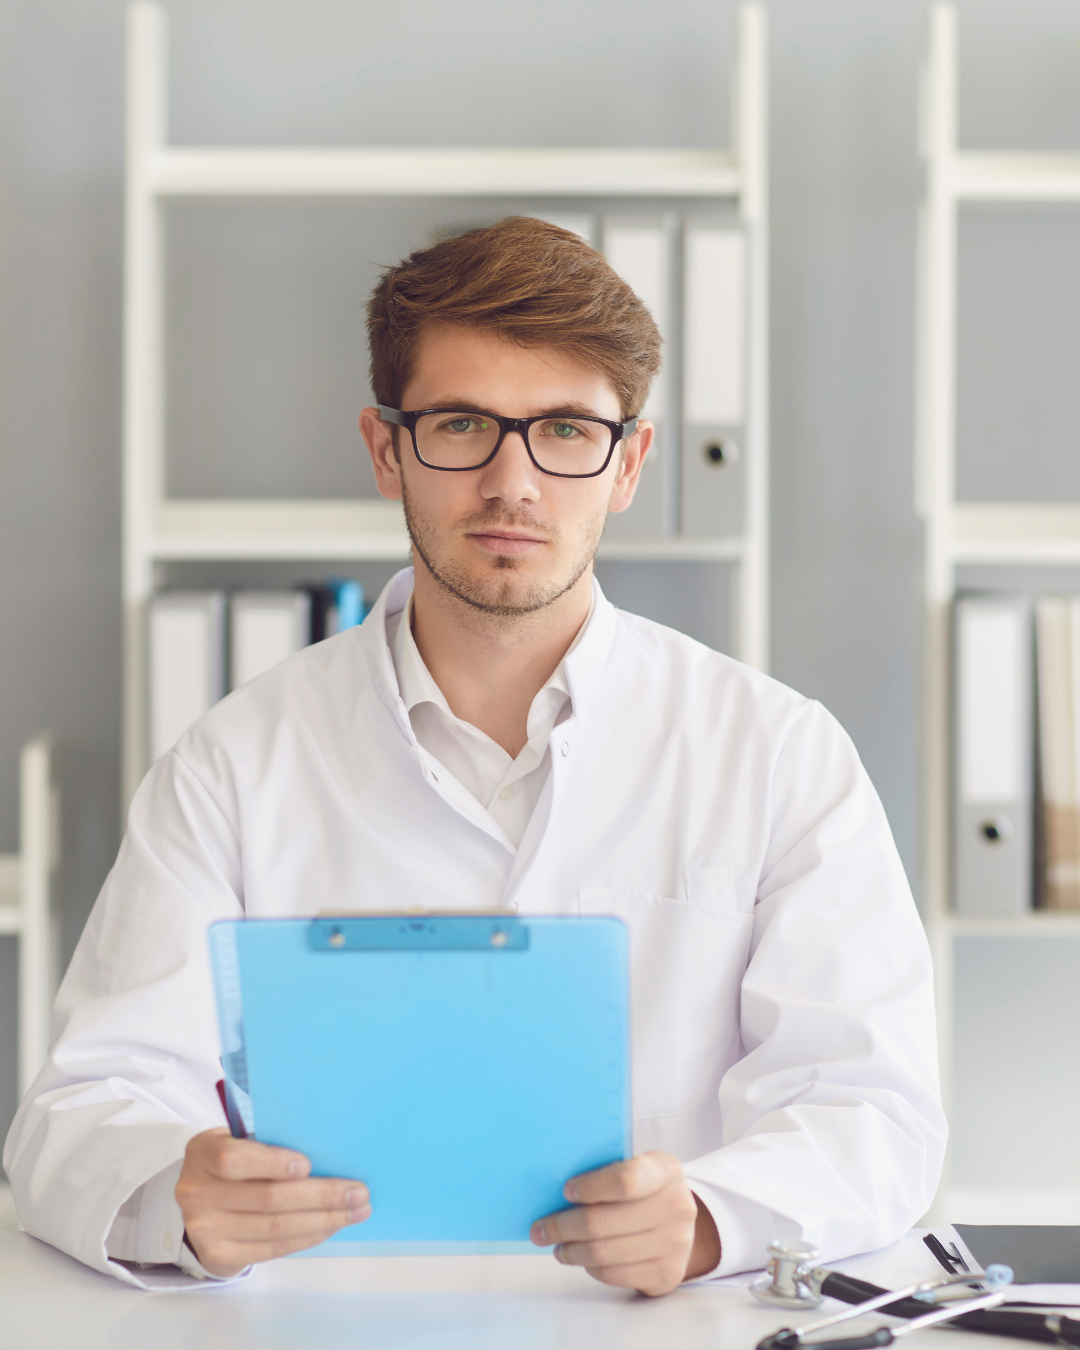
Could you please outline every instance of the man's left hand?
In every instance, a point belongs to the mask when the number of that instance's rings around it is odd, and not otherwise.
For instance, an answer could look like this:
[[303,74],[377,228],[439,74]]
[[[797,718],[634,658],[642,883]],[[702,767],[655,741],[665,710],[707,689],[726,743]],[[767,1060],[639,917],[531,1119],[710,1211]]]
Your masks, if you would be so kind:
[[635,1289],[652,1297],[668,1293],[685,1280],[712,1271],[720,1260],[720,1241],[712,1217],[691,1192],[678,1159],[662,1152],[650,1152],[571,1179],[564,1188],[564,1196],[576,1207],[546,1217],[532,1226],[531,1239],[537,1246],[556,1244],[555,1257],[562,1263],[583,1266],[593,1278],[607,1284]]

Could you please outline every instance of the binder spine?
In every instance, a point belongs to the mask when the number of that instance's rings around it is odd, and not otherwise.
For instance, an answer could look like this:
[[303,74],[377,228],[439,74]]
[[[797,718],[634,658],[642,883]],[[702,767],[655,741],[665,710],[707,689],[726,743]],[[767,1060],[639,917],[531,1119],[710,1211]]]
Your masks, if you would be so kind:
[[962,915],[987,917],[1018,915],[1032,909],[1033,771],[1033,652],[1030,604],[1024,597],[966,596],[956,601],[954,643],[955,659],[954,878],[956,911]]
[[741,454],[746,410],[746,327],[747,255],[745,235],[734,229],[691,226],[685,230],[683,381],[684,389],[684,422],[681,483],[683,533],[694,537],[736,534],[745,529],[745,456]]
[[603,251],[610,265],[635,292],[653,314],[663,340],[663,367],[655,380],[640,415],[656,424],[654,442],[641,473],[633,504],[626,512],[610,515],[606,530],[611,537],[656,537],[676,532],[678,507],[671,487],[672,425],[669,366],[672,355],[670,336],[671,287],[671,232],[667,225],[656,220],[647,222],[608,218],[603,221]]

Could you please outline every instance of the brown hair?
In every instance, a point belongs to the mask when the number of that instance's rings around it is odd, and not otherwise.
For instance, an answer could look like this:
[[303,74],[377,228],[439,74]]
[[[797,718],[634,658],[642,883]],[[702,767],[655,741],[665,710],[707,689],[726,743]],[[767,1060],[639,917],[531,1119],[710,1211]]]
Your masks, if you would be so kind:
[[495,331],[523,347],[552,346],[605,375],[618,397],[624,419],[638,415],[660,365],[660,334],[649,310],[599,253],[574,233],[532,217],[513,217],[439,241],[386,270],[374,289],[368,307],[371,383],[377,402],[396,407],[410,378],[417,341],[424,325],[438,322]]

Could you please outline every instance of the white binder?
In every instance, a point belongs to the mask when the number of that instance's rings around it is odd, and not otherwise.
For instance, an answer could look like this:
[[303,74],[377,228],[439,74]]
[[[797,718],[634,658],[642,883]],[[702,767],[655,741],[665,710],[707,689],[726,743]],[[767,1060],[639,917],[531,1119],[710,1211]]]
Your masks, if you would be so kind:
[[955,692],[956,710],[954,846],[955,907],[958,913],[971,916],[1020,915],[1033,907],[1033,687],[1032,672],[1033,640],[1030,602],[1024,597],[968,595],[955,603]]
[[[605,219],[603,227],[603,251],[612,268],[633,290],[649,309],[657,323],[664,343],[664,359],[667,359],[670,302],[669,283],[670,258],[666,231],[661,224],[647,224]],[[665,520],[675,515],[668,502],[672,478],[666,462],[671,453],[668,433],[667,382],[663,368],[654,381],[641,415],[656,424],[655,439],[642,471],[633,503],[627,511],[609,516],[605,532],[613,538],[643,538],[661,536],[665,531]]]
[[174,745],[183,732],[225,694],[225,597],[222,591],[162,593],[151,598],[148,613],[149,699],[149,737],[151,757],[154,761]]
[[310,595],[303,591],[269,592],[250,591],[233,593],[230,604],[231,688],[236,689],[308,645],[310,641],[311,611]]
[[690,226],[685,232],[684,301],[684,424],[682,454],[682,533],[696,537],[712,537],[738,533],[744,528],[745,462],[740,453],[745,410],[746,356],[746,253],[744,236],[734,229]]

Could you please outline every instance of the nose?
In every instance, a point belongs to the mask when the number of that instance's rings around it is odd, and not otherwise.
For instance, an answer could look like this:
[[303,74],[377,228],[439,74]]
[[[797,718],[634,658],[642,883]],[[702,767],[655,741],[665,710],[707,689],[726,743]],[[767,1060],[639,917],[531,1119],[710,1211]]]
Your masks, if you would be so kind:
[[539,500],[541,495],[541,474],[531,460],[523,436],[518,432],[510,430],[505,437],[493,461],[481,471],[480,492],[488,500],[500,499],[509,504],[525,501],[534,502]]

